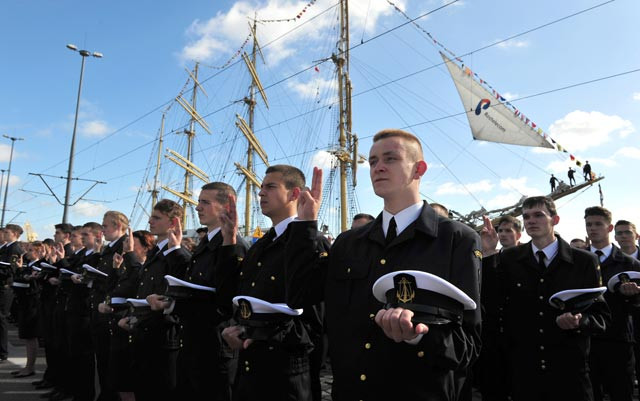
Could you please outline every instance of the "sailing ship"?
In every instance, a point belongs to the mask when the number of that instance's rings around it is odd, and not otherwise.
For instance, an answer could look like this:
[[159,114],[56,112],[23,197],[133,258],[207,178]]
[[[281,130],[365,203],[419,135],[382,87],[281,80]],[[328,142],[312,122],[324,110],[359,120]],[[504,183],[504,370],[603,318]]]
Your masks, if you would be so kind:
[[[354,131],[350,66],[349,1],[341,0],[335,9],[335,46],[330,54],[321,55],[304,70],[313,74],[327,71],[329,63],[334,64],[331,73],[336,85],[317,85],[316,92],[307,102],[293,101],[295,114],[276,122],[269,118],[270,111],[269,99],[281,109],[291,96],[275,84],[264,86],[261,75],[270,72],[258,39],[261,25],[285,20],[251,18],[247,37],[232,57],[220,66],[209,66],[199,63],[187,71],[188,81],[170,105],[164,110],[154,155],[149,161],[132,214],[133,225],[143,220],[145,211],[160,197],[177,197],[188,211],[183,223],[186,228],[198,226],[193,208],[196,203],[198,182],[225,181],[234,186],[239,194],[238,204],[241,232],[247,237],[267,227],[260,210],[257,196],[264,170],[271,164],[284,163],[307,167],[316,153],[323,152],[329,161],[318,224],[325,233],[334,236],[348,229],[352,216],[361,211],[356,191],[358,166],[367,159],[358,152],[358,136]],[[457,57],[413,20],[412,24],[445,51],[440,51],[443,62],[460,96],[473,140],[498,143],[502,146],[525,146],[556,150],[579,168],[583,163],[548,135]],[[477,228],[481,226],[483,214],[495,219],[504,214],[519,215],[525,194],[521,194],[521,200],[507,206],[488,210],[474,197],[481,208],[464,214],[451,209],[451,217]],[[562,183],[550,196],[554,199],[581,192],[599,182],[605,177],[598,177],[570,188]],[[220,102],[221,93],[234,93],[226,105]],[[300,20],[315,1],[311,1],[294,19]],[[200,77],[203,68],[210,72],[204,82]],[[204,112],[197,110],[203,103],[199,95],[205,96]],[[408,18],[405,13],[389,1],[390,6]],[[218,103],[209,98],[205,85],[216,99]],[[171,128],[164,130],[171,115]],[[333,132],[328,140],[324,132]]]

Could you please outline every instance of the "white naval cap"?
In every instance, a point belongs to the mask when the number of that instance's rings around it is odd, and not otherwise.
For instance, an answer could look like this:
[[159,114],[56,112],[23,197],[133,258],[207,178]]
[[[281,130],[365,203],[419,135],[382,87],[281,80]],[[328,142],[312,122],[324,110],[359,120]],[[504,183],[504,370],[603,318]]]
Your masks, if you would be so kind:
[[409,270],[390,272],[377,279],[372,288],[374,297],[388,308],[400,307],[414,311],[413,321],[428,324],[444,324],[453,322],[462,323],[463,310],[475,310],[477,305],[468,295],[454,285],[440,277],[423,271]]
[[216,288],[196,284],[183,280],[182,280],[170,275],[165,275],[164,277],[168,285],[165,295],[175,298],[204,298],[209,297],[216,292]]
[[134,307],[136,308],[143,307],[150,307],[150,306],[146,300],[147,299],[127,298],[126,301],[128,303]]
[[242,316],[242,307],[248,305],[250,308],[248,317],[241,316],[246,319],[249,318],[253,313],[258,314],[283,314],[293,316],[299,316],[303,313],[303,309],[293,309],[284,303],[271,303],[255,297],[241,295],[233,298],[233,304],[240,307]]
[[617,274],[611,277],[607,284],[608,289],[612,292],[616,292],[621,284],[628,282],[635,282],[636,284],[640,284],[640,272],[634,271],[626,271]]
[[40,266],[47,269],[52,270],[56,270],[59,269],[55,266],[45,262],[40,262]]
[[596,299],[602,295],[607,289],[607,287],[597,287],[595,288],[569,289],[558,292],[551,296],[548,301],[550,305],[562,311],[570,312],[574,314],[582,312],[592,305]]
[[59,273],[72,275],[76,274],[76,273],[64,268],[61,268]]
[[92,273],[98,275],[106,277],[109,275],[87,264],[83,264],[82,266],[88,273]]

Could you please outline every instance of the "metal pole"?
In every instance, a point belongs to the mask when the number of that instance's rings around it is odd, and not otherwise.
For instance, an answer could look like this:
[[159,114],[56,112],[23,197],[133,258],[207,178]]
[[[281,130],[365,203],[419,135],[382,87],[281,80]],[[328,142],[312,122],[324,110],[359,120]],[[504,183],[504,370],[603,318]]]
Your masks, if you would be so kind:
[[1,194],[1,190],[4,186],[4,173],[7,171],[3,169],[1,171],[0,169],[1,174],[0,183],[0,192]]
[[8,168],[6,185],[5,186],[5,192],[3,201],[3,205],[2,212],[0,220],[0,227],[4,227],[4,221],[7,201],[9,184],[13,153],[15,142],[17,140],[22,140],[23,138],[10,137],[6,135],[3,136],[12,141],[9,164]]
[[73,131],[70,152],[65,196],[63,217],[62,220],[63,223],[67,223],[68,211],[70,194],[71,190],[72,173],[74,158],[74,154],[79,108],[83,78],[83,74],[85,62],[85,55],[81,52],[82,59],[77,99]]

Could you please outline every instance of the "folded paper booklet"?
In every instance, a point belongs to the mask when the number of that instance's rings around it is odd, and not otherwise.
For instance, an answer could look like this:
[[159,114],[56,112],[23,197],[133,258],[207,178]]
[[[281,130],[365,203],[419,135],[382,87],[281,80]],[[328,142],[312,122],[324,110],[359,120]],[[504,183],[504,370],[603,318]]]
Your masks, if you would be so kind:
[[87,264],[83,264],[83,266],[82,266],[87,272],[92,273],[106,277],[108,277],[108,275],[106,273],[102,272]]
[[182,280],[170,275],[165,275],[164,277],[167,281],[169,286],[174,287],[185,287],[197,290],[212,292],[216,292],[215,288],[205,286],[192,283]]

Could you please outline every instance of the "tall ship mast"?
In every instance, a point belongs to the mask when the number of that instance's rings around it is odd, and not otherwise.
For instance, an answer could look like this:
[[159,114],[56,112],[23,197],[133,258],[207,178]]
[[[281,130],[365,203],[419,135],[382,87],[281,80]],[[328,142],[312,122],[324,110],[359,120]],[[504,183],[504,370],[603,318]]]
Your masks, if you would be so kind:
[[242,57],[252,79],[249,89],[248,96],[244,97],[243,101],[247,108],[247,112],[248,122],[239,115],[236,114],[236,120],[235,125],[245,137],[247,141],[246,162],[244,166],[238,162],[234,163],[240,175],[244,176],[245,186],[244,225],[243,234],[246,238],[252,233],[252,219],[253,195],[257,195],[257,190],[261,187],[261,182],[255,172],[255,167],[254,156],[257,155],[261,159],[265,166],[269,166],[268,157],[254,133],[254,116],[256,104],[256,91],[259,92],[264,103],[267,108],[269,107],[265,91],[259,78],[256,67],[257,54],[259,53],[264,61],[258,42],[256,33],[257,27],[257,20],[254,18],[253,23],[249,25],[253,39],[252,51],[250,56],[243,52]]

